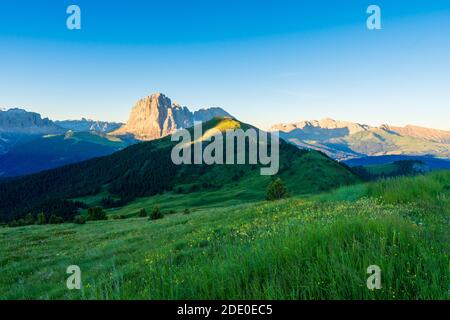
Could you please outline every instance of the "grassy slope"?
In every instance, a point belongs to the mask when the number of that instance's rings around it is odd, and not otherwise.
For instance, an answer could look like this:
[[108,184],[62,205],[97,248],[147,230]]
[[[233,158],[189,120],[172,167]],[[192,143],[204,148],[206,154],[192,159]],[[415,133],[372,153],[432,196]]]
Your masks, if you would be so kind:
[[[245,166],[241,166],[245,172],[244,176],[237,181],[230,183],[231,177],[236,170],[236,166],[219,166],[210,169],[206,173],[189,180],[196,181],[217,181],[224,186],[216,190],[210,190],[178,194],[174,191],[151,197],[139,198],[122,208],[109,209],[107,213],[121,214],[127,216],[134,216],[142,207],[148,211],[157,205],[164,211],[181,211],[185,209],[210,208],[221,207],[264,200],[267,186],[273,177],[259,175],[259,168],[252,170]],[[292,195],[311,194],[335,187],[354,183],[359,181],[357,177],[348,173],[346,169],[316,151],[306,153],[294,160],[292,168],[277,175],[282,178]],[[75,200],[82,201],[90,206],[99,205],[102,198],[108,195],[106,188],[101,191],[98,195],[76,198]],[[186,183],[177,185],[187,190],[192,184]]]
[[[321,299],[325,298],[384,299],[446,299],[449,281],[448,267],[449,255],[450,172],[446,171],[412,178],[402,178],[347,187],[323,195],[289,199],[272,203],[263,202],[216,208],[201,208],[188,215],[177,213],[156,221],[139,218],[93,222],[83,225],[34,226],[0,230],[0,298],[68,298],[72,299],[95,298],[140,298],[144,299],[169,298],[280,298],[295,299],[302,298]],[[65,289],[66,267],[74,263],[82,267],[83,289],[76,292]],[[366,288],[366,268],[374,263],[382,268],[382,290],[372,292]]]

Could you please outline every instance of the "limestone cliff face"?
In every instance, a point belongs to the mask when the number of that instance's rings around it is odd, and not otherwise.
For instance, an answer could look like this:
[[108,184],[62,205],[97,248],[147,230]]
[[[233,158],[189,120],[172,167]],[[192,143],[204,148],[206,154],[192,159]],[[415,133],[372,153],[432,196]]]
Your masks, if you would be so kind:
[[132,134],[136,139],[143,140],[154,140],[171,134],[178,129],[192,126],[195,121],[207,121],[216,116],[228,116],[230,115],[220,108],[204,109],[200,111],[201,118],[196,119],[195,114],[190,111],[187,107],[183,107],[175,103],[163,94],[159,93],[155,93],[138,101],[132,109],[127,123],[117,130],[110,133],[113,135],[121,135]]
[[0,109],[0,155],[9,151],[13,146],[30,141],[40,136],[50,134],[59,134],[65,131],[47,118],[41,118],[40,114],[33,112],[29,112],[25,110],[17,108],[12,108],[8,110],[4,110]]
[[62,133],[64,130],[56,125],[50,120],[47,118],[41,118],[40,114],[33,112],[29,112],[25,110],[17,108],[13,108],[5,111],[0,110],[0,132],[6,133],[21,134],[29,134],[33,135]]

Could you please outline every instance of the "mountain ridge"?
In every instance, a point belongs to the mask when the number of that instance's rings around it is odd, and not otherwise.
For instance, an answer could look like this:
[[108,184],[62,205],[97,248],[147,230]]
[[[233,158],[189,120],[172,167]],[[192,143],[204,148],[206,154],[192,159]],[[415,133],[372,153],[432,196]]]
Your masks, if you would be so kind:
[[309,148],[321,151],[335,159],[342,160],[367,156],[396,155],[429,155],[446,158],[450,157],[450,132],[441,130],[409,125],[401,127],[384,124],[378,127],[347,121],[340,121],[329,118],[319,120],[302,121],[295,123],[273,125],[268,131],[280,131],[280,137],[302,148]]
[[89,132],[108,133],[118,129],[123,123],[97,120],[87,119],[83,117],[79,120],[55,120],[54,123],[60,127],[67,130],[71,130],[77,132]]
[[0,178],[9,177],[17,177],[59,167],[97,157],[108,155],[119,150],[135,142],[113,138],[100,133],[88,132],[75,132],[69,131],[64,134],[52,135],[43,136],[13,147],[6,153],[0,155]]
[[[4,182],[0,182],[0,221],[22,216],[30,212],[36,214],[49,207],[56,207],[58,212],[47,211],[46,215],[62,213],[68,219],[76,213],[71,206],[64,210],[66,203],[61,202],[88,196],[102,196],[117,199],[123,205],[138,197],[149,197],[168,192],[174,192],[179,194],[197,192],[201,190],[208,192],[233,189],[236,193],[232,197],[243,201],[264,199],[266,187],[273,177],[260,175],[259,165],[175,165],[171,160],[172,149],[177,144],[168,136],[156,140],[138,143],[110,155],[88,160]],[[283,141],[280,141],[280,171],[276,174],[285,180],[292,194],[318,192],[355,182],[360,180],[349,169],[321,153],[308,150],[301,150]],[[202,124],[205,134],[209,128],[223,128],[224,123],[229,128],[244,128],[252,126],[227,118],[216,118]],[[259,189],[258,196],[254,197],[254,187]],[[30,191],[24,195],[22,191],[25,186]],[[219,197],[218,201],[224,200]]]
[[63,129],[56,125],[53,121],[48,118],[42,118],[39,113],[27,111],[23,109],[19,108],[11,108],[4,111],[0,109],[0,132],[14,133],[29,134],[53,134],[62,133]]

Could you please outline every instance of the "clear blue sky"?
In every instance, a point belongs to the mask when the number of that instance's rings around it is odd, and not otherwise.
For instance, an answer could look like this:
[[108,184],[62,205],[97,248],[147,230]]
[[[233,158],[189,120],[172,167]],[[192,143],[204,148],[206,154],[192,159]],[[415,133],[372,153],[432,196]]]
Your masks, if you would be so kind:
[[[221,106],[241,120],[266,128],[270,124],[328,117],[377,125],[383,123],[398,125],[413,124],[450,130],[450,0],[379,0],[305,1],[239,0],[164,0],[155,1],[51,0],[31,1],[16,0],[0,2],[0,107],[23,107],[54,119],[85,117],[125,122],[135,100],[154,92],[163,92],[174,100],[193,109],[211,106]],[[380,5],[382,12],[382,31],[366,30],[366,8],[371,4]],[[82,12],[82,30],[70,31],[66,28],[66,7],[71,4],[79,5]]]

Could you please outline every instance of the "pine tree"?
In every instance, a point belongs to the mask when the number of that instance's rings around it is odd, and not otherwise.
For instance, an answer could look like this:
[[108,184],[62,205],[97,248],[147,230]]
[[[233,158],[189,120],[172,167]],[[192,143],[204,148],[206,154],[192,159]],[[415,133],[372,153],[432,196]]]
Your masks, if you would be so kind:
[[143,208],[141,209],[140,210],[138,215],[140,216],[138,217],[147,217],[147,213],[145,209]]
[[32,214],[30,213],[29,213],[25,216],[24,221],[25,219],[25,224],[28,225],[34,224],[34,219]]
[[283,181],[279,178],[275,179],[277,180],[272,180],[267,189],[266,198],[267,200],[272,201],[281,199],[287,197],[288,195],[287,189]]
[[150,215],[150,220],[155,220],[163,218],[163,215],[161,211],[159,206],[155,206],[152,211]]
[[37,217],[37,223],[38,225],[42,225],[46,224],[46,218],[44,213],[42,212],[38,214]]
[[88,220],[93,220],[91,221],[100,220],[107,220],[107,217],[105,212],[104,212],[102,207],[90,207],[92,208],[88,208]]

